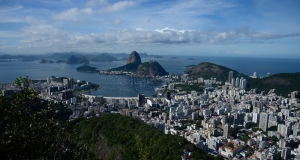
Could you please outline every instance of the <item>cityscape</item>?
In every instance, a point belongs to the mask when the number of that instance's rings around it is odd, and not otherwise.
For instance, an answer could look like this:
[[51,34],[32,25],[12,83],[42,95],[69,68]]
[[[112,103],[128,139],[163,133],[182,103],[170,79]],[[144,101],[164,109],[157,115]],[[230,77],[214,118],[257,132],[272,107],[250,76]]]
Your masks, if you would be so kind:
[[0,0],[0,159],[7,160],[169,160],[300,160],[300,17],[300,0],[281,1],[265,0],[86,0]]

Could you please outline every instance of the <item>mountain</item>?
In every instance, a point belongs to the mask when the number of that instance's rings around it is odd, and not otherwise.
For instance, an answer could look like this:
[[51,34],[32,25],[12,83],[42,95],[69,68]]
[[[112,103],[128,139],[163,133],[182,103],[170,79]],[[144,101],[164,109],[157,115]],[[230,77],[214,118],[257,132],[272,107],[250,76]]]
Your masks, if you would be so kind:
[[233,76],[236,77],[240,75],[240,73],[236,71],[226,67],[211,63],[207,62],[203,62],[185,71],[184,73],[189,74],[193,78],[197,78],[202,77],[205,79],[210,79],[211,77],[215,78],[219,81],[220,80],[224,82],[228,80],[228,77],[229,71],[233,71]]
[[161,76],[168,75],[168,74],[164,69],[158,62],[154,61],[147,62],[143,63],[141,63],[141,59],[139,54],[135,51],[133,51],[128,58],[127,61],[126,65],[117,68],[113,68],[107,71],[123,71],[132,72],[136,72],[137,75],[157,76]]
[[299,84],[300,76],[300,72],[296,72],[298,73],[281,73],[272,75],[268,77],[260,78],[248,78],[247,81],[247,88],[248,90],[256,88],[261,91],[265,91],[265,93],[268,93],[271,89],[275,89],[275,93],[278,95],[282,95],[286,97],[288,97],[288,94],[292,94],[290,93],[294,91],[299,91],[300,93],[300,82]]
[[126,159],[130,160],[145,159],[180,160],[184,148],[187,152],[191,152],[191,159],[209,159],[214,160],[215,158],[204,151],[199,149],[193,144],[192,144],[182,137],[177,135],[164,134],[164,133],[138,119],[132,118],[127,116],[123,116],[119,114],[106,114],[102,116],[89,119],[79,119],[69,122],[65,129],[68,132],[76,131],[75,133],[77,137],[82,140],[80,143],[88,147],[88,150],[92,152],[96,155],[96,158],[103,159]]
[[55,63],[51,60],[48,60],[42,59],[39,63],[45,64],[46,63]]
[[141,64],[141,59],[139,55],[136,51],[133,51],[129,56],[127,60],[126,64],[133,63]]
[[164,69],[158,62],[154,61],[149,61],[151,62],[145,62],[139,65],[137,70],[136,73],[136,74],[140,75],[157,76],[164,76],[169,74],[164,70]]
[[89,62],[86,58],[82,56],[83,57],[77,57],[73,55],[71,55],[66,62],[68,64],[83,64],[81,63],[86,64],[90,63]]
[[61,60],[57,60],[56,63],[65,63],[67,61]]
[[141,58],[142,57],[146,57],[157,58],[165,58],[163,56],[157,55],[149,55],[146,53],[140,53]]
[[107,62],[118,61],[118,59],[110,55],[103,53],[101,54],[99,54],[94,56],[90,56],[89,60],[91,61],[98,62]]
[[203,62],[189,69],[184,72],[185,73],[190,75],[190,77],[195,78],[203,77],[205,79],[210,79],[211,77],[215,78],[219,81],[220,80],[224,82],[228,80],[228,75],[230,71],[233,71],[233,76],[234,78],[238,77],[242,77],[246,79],[247,79],[247,83],[246,90],[254,89],[256,88],[261,91],[268,93],[271,89],[275,89],[275,93],[278,95],[282,95],[286,97],[292,92],[295,91],[300,91],[300,82],[299,84],[300,76],[300,72],[294,73],[281,73],[272,75],[268,77],[260,78],[252,78],[237,71],[223,66],[207,62]]
[[84,72],[88,72],[92,73],[99,72],[99,71],[96,67],[92,67],[88,65],[85,65],[81,66],[75,69],[78,71]]

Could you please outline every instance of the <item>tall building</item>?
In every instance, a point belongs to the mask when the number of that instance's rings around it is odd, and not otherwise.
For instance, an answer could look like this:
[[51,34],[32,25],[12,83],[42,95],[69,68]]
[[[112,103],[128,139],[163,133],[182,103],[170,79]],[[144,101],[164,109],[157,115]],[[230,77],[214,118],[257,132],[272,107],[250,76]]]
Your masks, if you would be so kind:
[[240,86],[238,87],[242,88],[242,81],[245,79],[242,77],[241,76],[239,84]]
[[237,77],[235,81],[235,86],[238,87],[239,87],[239,78]]
[[74,83],[74,79],[73,78],[69,78],[69,82],[68,85],[69,89],[73,89]]
[[254,72],[253,77],[253,78],[257,78],[257,72]]
[[291,131],[291,128],[284,124],[278,124],[278,129],[277,130],[281,135],[286,137],[290,135]]
[[247,80],[245,79],[243,79],[241,86],[242,89],[245,89],[247,85]]
[[270,75],[270,73],[267,73],[267,77],[271,76]]
[[167,91],[166,94],[166,98],[169,100],[171,100],[171,95],[170,91]]
[[223,128],[223,137],[228,138],[229,138],[230,131],[230,127],[228,123],[226,123]]
[[268,127],[269,114],[264,112],[262,112],[260,113],[259,128],[262,129],[263,131],[267,131]]
[[236,79],[232,78],[231,85],[234,86],[235,86],[235,80]]
[[69,87],[69,80],[67,79],[63,79],[63,84],[66,89],[70,88]]
[[253,112],[252,115],[252,122],[257,123],[259,122],[259,113],[257,113]]
[[228,79],[228,83],[231,83],[233,76],[233,71],[230,71],[229,74]]
[[139,107],[143,107],[145,103],[145,95],[144,94],[140,94],[139,93],[138,98]]

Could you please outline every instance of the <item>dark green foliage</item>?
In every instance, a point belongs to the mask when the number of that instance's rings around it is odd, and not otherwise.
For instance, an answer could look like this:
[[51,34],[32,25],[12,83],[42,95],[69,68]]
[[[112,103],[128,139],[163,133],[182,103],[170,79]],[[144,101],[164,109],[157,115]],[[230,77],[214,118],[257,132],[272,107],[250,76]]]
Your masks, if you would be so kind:
[[275,93],[278,95],[282,95],[286,97],[293,91],[300,91],[300,82],[299,84],[300,76],[300,72],[296,73],[282,73],[273,75],[269,77],[267,77],[260,79],[255,79],[249,78],[247,79],[248,83],[246,90],[247,89],[248,90],[256,88],[260,90],[261,91],[265,91],[266,95],[271,89],[275,89]]
[[279,139],[275,136],[272,136],[271,141],[272,141],[272,145],[275,145],[277,141],[278,143]]
[[74,130],[81,139],[86,146],[95,146],[95,143],[100,139],[101,135],[105,137],[109,146],[121,145],[122,149],[121,153],[123,159],[128,159],[132,160],[137,159],[157,159],[172,160],[181,159],[181,155],[184,148],[185,149],[192,152],[192,158],[199,159],[214,159],[214,157],[208,154],[203,151],[196,148],[195,145],[188,143],[183,137],[171,135],[165,135],[160,131],[153,127],[148,125],[140,120],[125,116],[122,116],[118,114],[106,114],[106,115],[99,117],[80,121],[72,122],[65,128],[68,130]]
[[131,72],[135,72],[140,64],[141,63],[130,63],[128,64],[127,64],[123,66],[116,68],[109,69],[108,71],[124,71]]
[[96,73],[94,72],[99,72],[99,71],[96,67],[92,67],[88,65],[85,65],[81,66],[75,69],[78,71],[87,72]]
[[272,126],[267,130],[270,131],[277,131],[277,126]]
[[169,74],[164,70],[164,69],[158,62],[154,61],[149,61],[151,62],[145,62],[139,65],[139,66],[136,72],[138,75],[142,75],[157,76],[164,76]]
[[90,155],[84,147],[79,147],[76,142],[75,138],[60,128],[52,119],[50,111],[52,110],[53,105],[39,98],[34,90],[29,88],[30,79],[26,78],[18,78],[15,82],[20,89],[20,91],[9,97],[0,95],[0,155],[1,159],[80,159],[84,158],[89,159]]

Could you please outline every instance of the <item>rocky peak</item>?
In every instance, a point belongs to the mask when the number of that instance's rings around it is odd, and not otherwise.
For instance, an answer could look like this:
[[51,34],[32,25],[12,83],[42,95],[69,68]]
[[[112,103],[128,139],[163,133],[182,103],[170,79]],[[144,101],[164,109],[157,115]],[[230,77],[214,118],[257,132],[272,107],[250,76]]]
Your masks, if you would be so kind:
[[141,59],[139,54],[135,51],[133,51],[130,55],[128,59],[127,58],[127,63],[125,64],[136,63],[141,64]]

